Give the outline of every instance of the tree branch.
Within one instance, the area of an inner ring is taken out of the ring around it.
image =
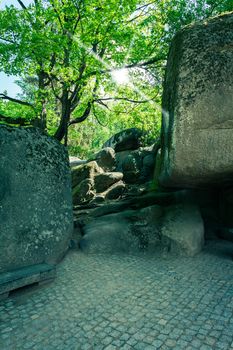
[[[101,126],[105,127],[109,124],[108,123],[104,124],[102,123],[97,115],[94,105],[93,103],[93,113],[97,121]]]
[[[53,2],[52,0],[51,4],[53,8],[55,13],[56,13],[60,26],[63,31],[64,29],[64,27],[60,16],[58,11],[57,11],[56,7]]]
[[[81,19],[80,14],[79,14],[76,21],[72,32],[73,32],[73,36],[74,35],[77,28],[78,24],[80,20]]]
[[[100,101],[104,101],[117,100],[122,100],[133,103],[146,103],[151,101],[154,99],[144,100],[137,100],[129,99],[125,97],[108,97],[106,98],[102,98],[94,100],[94,102],[100,103]]]
[[[106,104],[101,100],[100,99],[92,101],[95,102],[103,106],[107,109],[110,110],[110,109],[107,104]]]
[[[142,68],[146,66],[151,65],[158,62],[162,61],[166,59],[166,56],[164,55],[161,55],[153,57],[146,61],[140,63],[140,62],[130,64],[120,67],[116,67],[109,69],[98,71],[100,72],[96,71],[91,72],[86,76],[90,76],[95,75],[98,73],[102,74],[109,73],[110,73],[116,70],[132,68]]]
[[[17,1],[24,10],[27,10],[27,8],[21,0],[17,0]]]
[[[27,106],[32,108],[35,109],[35,107],[30,103],[25,101],[21,101],[21,100],[10,97],[2,93],[0,93],[0,99],[7,100],[8,100],[12,102]]]
[[[161,55],[153,57],[152,58],[148,60],[141,63],[135,63],[128,65],[122,68],[128,68],[141,67],[153,64],[154,63],[161,61],[166,59],[166,56],[162,55]]]
[[[150,2],[144,5],[142,5],[135,10],[138,11],[142,9],[146,8],[146,7],[151,5],[155,3],[154,2],[155,1]]]
[[[91,101],[89,101],[85,110],[82,116],[74,119],[69,122],[68,125],[68,126],[78,123],[83,122],[89,115],[91,111],[92,104]]]
[[[48,74],[48,78],[50,82],[53,93],[56,99],[57,98],[61,103],[62,99],[61,96],[58,95],[55,88],[53,79],[51,79],[51,78]]]
[[[83,57],[82,60],[82,62],[79,69],[79,74],[76,80],[76,82],[72,93],[70,97],[70,101],[72,106],[72,110],[74,110],[78,101],[78,94],[81,88],[81,86],[80,82],[83,76],[83,74],[86,68],[86,64],[85,57]]]

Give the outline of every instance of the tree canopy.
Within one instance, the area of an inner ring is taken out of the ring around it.
[[[98,125],[103,125],[98,137],[102,138],[101,132],[106,133],[106,127],[111,132],[130,126],[138,126],[155,134],[159,132],[160,124],[160,107],[163,77],[169,45],[172,37],[181,27],[194,21],[233,9],[232,0],[188,0],[56,0],[34,0],[27,7],[22,0],[17,0],[19,7],[9,6],[0,11],[0,70],[10,75],[17,75],[23,93],[15,99],[5,93],[0,94],[0,121],[26,125],[32,123],[46,130],[59,140],[67,143],[68,131],[70,140],[75,144],[75,132],[78,124],[79,141],[91,138]]]

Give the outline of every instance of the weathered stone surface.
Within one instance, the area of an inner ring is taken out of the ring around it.
[[[153,154],[148,154],[150,155],[146,155],[143,159],[143,167],[150,168],[150,169],[152,168],[153,169],[155,165],[155,158]]]
[[[154,171],[156,158],[156,153],[157,155],[159,145],[159,141],[151,146],[147,147],[141,147],[136,150],[117,152],[116,155],[116,171],[120,171],[124,173],[124,178],[125,182],[130,184],[137,183],[144,183],[152,179]]]
[[[103,149],[96,154],[96,160],[99,166],[103,168],[105,170],[111,171],[114,170],[116,163],[115,153],[114,149],[110,147],[107,147]]]
[[[85,160],[83,160],[77,157],[71,156],[69,158],[70,166],[73,167],[87,163],[87,161]]]
[[[135,172],[135,173],[139,172],[138,166],[136,158],[133,154],[129,154],[124,160],[122,164],[122,168],[124,173],[127,172]]]
[[[124,182],[122,181],[120,181],[114,184],[106,191],[105,195],[105,199],[109,200],[118,199],[124,192],[126,188],[126,186]]]
[[[79,243],[82,237],[82,228],[79,221],[75,218],[74,221],[74,227],[72,236],[70,242],[70,248],[73,249],[78,249],[79,247]]]
[[[0,273],[14,268],[46,262],[55,263],[61,259],[68,248],[69,242],[73,229],[73,221],[71,187],[70,170],[67,153],[64,147],[54,139],[43,134],[37,129],[31,128],[25,129],[0,126],[0,205]]]
[[[168,249],[175,253],[185,254],[189,256],[193,256],[201,251],[203,247],[204,243],[204,227],[202,218],[199,210],[197,206],[186,203],[181,203],[167,208],[165,216],[163,218],[161,232],[162,238],[165,242],[165,245],[168,245]]]
[[[103,169],[99,167],[97,163],[94,161],[92,161],[85,164],[73,167],[72,170],[72,187],[74,187],[78,185],[84,180],[88,178],[93,179],[96,174],[100,174],[103,173]]]
[[[102,203],[105,201],[105,198],[103,194],[98,194],[93,198],[94,199],[90,202],[95,204]]]
[[[176,35],[173,41],[169,55],[164,88],[163,103],[162,159],[162,168],[160,180],[163,185],[171,187],[191,187],[208,186],[225,182],[232,182],[233,166],[232,156],[233,152],[233,140],[232,136],[233,128],[233,52],[232,48],[233,36],[233,13],[228,13],[204,22],[186,27]]]
[[[82,180],[77,186],[75,186],[72,191],[73,200],[73,204],[76,205],[80,204],[84,204],[93,199],[95,195],[94,188],[94,180],[89,178]]]
[[[162,214],[162,208],[154,204],[154,206],[141,209],[137,211],[133,210],[127,210],[119,213],[107,215],[98,218],[86,224],[83,228],[84,236],[80,243],[81,249],[88,253],[111,253],[128,252],[153,251],[158,248],[162,247],[160,238],[159,237],[159,220]]]
[[[110,186],[119,181],[122,180],[123,176],[123,174],[119,172],[107,172],[105,173],[99,174],[95,176],[94,180],[95,184],[95,189],[97,193],[100,193],[106,191]]]
[[[158,188],[159,184],[159,178],[161,171],[161,161],[162,163],[161,154],[161,149],[159,149],[156,155],[155,168],[154,167],[153,180],[155,188]]]
[[[133,195],[131,194],[130,198],[125,199],[120,201],[110,203],[106,203],[102,205],[97,207],[93,207],[91,212],[85,207],[81,214],[80,211],[76,211],[76,215],[83,215],[83,211],[87,212],[89,220],[85,221],[85,223],[97,218],[103,216],[114,213],[119,213],[119,212],[131,209],[135,210],[139,210],[143,208],[155,205],[162,206],[167,206],[171,205],[176,204],[178,199],[177,196],[177,192],[166,193],[162,192],[154,192],[142,194],[145,191],[141,188],[142,191],[137,192],[135,189]]]
[[[137,157],[133,154],[129,154],[124,160],[122,163],[122,169],[124,176],[124,180],[127,184],[128,183],[132,184],[137,182],[140,176],[140,170],[139,163],[141,163],[141,158]]]
[[[141,182],[145,182],[152,179],[153,177],[154,170],[155,168],[156,158],[154,154],[147,154],[143,159],[143,166],[141,170],[140,176]]]
[[[128,184],[134,184],[139,182],[140,174],[139,170],[138,172],[132,171],[126,171],[128,172],[124,172],[124,181]]]
[[[128,156],[132,154],[133,151],[128,150],[126,151],[117,152],[116,155],[116,171],[122,172],[123,171],[122,166],[123,163]]]
[[[143,133],[140,129],[134,128],[129,128],[118,133],[111,137],[109,140],[104,143],[103,147],[110,147],[114,149],[117,152],[128,150],[133,150],[138,148],[142,145],[142,141],[141,139],[143,135]]]

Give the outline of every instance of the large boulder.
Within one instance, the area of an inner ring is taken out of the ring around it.
[[[111,147],[112,148],[117,152],[128,150],[133,150],[138,148],[142,145],[142,141],[143,131],[139,129],[135,128],[129,128],[118,133],[113,136],[107,141],[104,143],[103,148],[107,147]]]
[[[61,259],[67,250],[73,229],[73,221],[70,171],[67,151],[58,141],[41,133],[38,129],[30,128],[26,129],[0,126],[0,142],[1,146],[0,163],[0,273],[16,268],[45,262],[50,263],[55,263]]]
[[[173,40],[169,54],[163,94],[162,161],[160,180],[164,186],[173,187],[203,187],[232,181],[233,169],[233,140],[232,136],[233,128],[233,55],[232,45],[233,39],[233,13],[229,13],[186,27],[178,33]]]

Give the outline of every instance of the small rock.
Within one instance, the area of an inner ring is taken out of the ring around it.
[[[92,161],[85,164],[73,167],[72,170],[72,187],[74,187],[78,185],[84,180],[90,178],[88,179],[93,179],[96,174],[100,174],[103,173],[103,169],[100,167],[98,165],[96,161]]]
[[[119,181],[110,187],[107,191],[105,195],[105,199],[109,200],[118,199],[124,192],[126,188],[126,186],[124,182],[123,181]]]
[[[119,181],[122,180],[123,176],[123,174],[119,172],[107,172],[109,173],[104,173],[96,175],[94,180],[95,182],[95,189],[97,193],[101,193],[107,190],[110,186]]]
[[[84,204],[88,202],[93,199],[95,195],[94,188],[94,183],[93,179],[87,178],[89,179],[85,179],[75,187],[74,187],[72,192],[73,200],[73,204],[76,205],[80,204]]]

